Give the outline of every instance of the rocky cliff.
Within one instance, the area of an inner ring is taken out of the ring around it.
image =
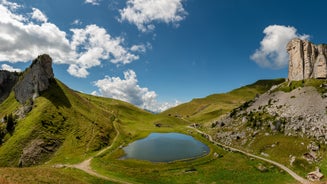
[[[48,89],[49,85],[50,85],[50,81],[54,79],[54,76],[52,66],[52,60],[50,56],[46,54],[37,57],[29,68],[25,70],[22,76],[14,88],[15,94],[16,99],[21,103],[25,103],[27,100],[36,98],[39,94],[39,92],[41,92],[47,89]]]
[[[16,83],[19,77],[19,73],[6,71],[0,70],[0,103],[2,103],[9,95],[12,89]]]
[[[8,96],[13,89],[15,93],[15,97],[21,104],[25,104],[28,100],[32,100],[38,96],[40,91],[41,92],[48,89],[51,80],[54,80],[54,76],[52,66],[52,60],[50,56],[46,54],[38,56],[32,63],[31,66],[22,73],[4,71],[0,71],[0,103],[4,101]]]
[[[323,79],[327,79],[327,61],[326,57],[327,55],[327,45],[324,44],[316,45],[306,40],[303,40],[296,38],[292,40],[287,44],[287,50],[289,54],[289,70],[288,79],[292,81],[302,80],[312,78]]]

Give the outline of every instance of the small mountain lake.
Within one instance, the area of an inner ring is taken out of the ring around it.
[[[151,161],[152,162],[167,162],[179,160],[190,159],[199,157],[209,154],[210,150],[208,146],[188,135],[177,133],[151,133],[148,137],[136,141],[123,148],[125,155],[122,159],[132,158],[134,159]]]

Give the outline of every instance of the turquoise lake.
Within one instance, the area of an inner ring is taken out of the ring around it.
[[[190,159],[200,157],[208,154],[210,151],[209,147],[191,136],[183,134],[177,133],[151,133],[148,137],[136,141],[123,148],[125,152],[125,157],[124,155],[123,159],[133,158],[131,159],[145,160],[153,162],[169,162],[179,160]]]

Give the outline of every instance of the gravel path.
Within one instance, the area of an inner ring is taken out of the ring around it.
[[[112,144],[104,149],[103,149],[94,156],[91,157],[87,159],[80,163],[71,165],[64,165],[64,166],[72,168],[75,168],[83,171],[93,176],[100,178],[117,183],[127,184],[131,184],[130,183],[119,179],[110,178],[101,174],[100,174],[93,170],[91,166],[91,162],[93,158],[100,155],[112,147],[114,143],[119,136],[120,134],[114,122],[114,127],[116,130],[117,134],[112,142]]]
[[[193,127],[188,127],[193,129],[199,133],[204,135],[207,136],[209,141],[221,147],[228,149],[232,151],[241,153],[250,157],[252,157],[272,164],[282,169],[291,175],[294,179],[303,184],[311,184],[311,182],[298,175],[293,171],[285,166],[277,162],[261,157],[244,151],[228,146],[222,144],[213,140],[212,136],[203,132],[202,131],[197,129]]]

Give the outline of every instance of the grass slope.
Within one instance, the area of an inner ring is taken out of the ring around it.
[[[23,152],[27,152],[29,148],[33,151],[37,151],[39,142],[45,142],[42,146],[43,150],[40,159],[36,161],[36,164],[49,163],[76,163],[81,161],[102,148],[110,144],[116,133],[112,124],[118,112],[125,112],[126,115],[130,112],[144,116],[150,114],[124,102],[116,100],[91,96],[79,93],[71,90],[59,81],[53,81],[49,89],[41,94],[34,102],[32,111],[27,114],[25,118],[18,120],[14,131],[12,135],[6,135],[6,141],[0,147],[0,166],[18,166]],[[20,105],[15,99],[12,93],[9,98],[0,105],[1,110],[0,114],[0,118],[19,109]]]
[[[54,183],[63,184],[85,184],[89,183],[100,184],[111,184],[111,182],[91,176],[81,171],[73,169],[65,168],[67,169],[60,169],[41,166],[36,167],[22,168],[0,168],[0,184],[32,184],[47,183],[56,184]]]
[[[253,84],[242,87],[234,90],[227,93],[219,94],[215,94],[208,96],[204,98],[195,99],[190,102],[182,104],[176,107],[169,109],[161,114],[186,118],[190,121],[195,122],[207,122],[215,119],[220,116],[229,112],[233,109],[239,106],[245,102],[254,98],[257,94],[261,94],[265,92],[270,89],[274,85],[280,84],[286,80],[283,79],[277,79],[273,80],[259,80]]]

